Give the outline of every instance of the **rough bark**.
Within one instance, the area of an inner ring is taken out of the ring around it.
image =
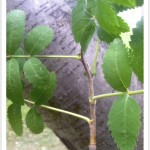
[[[75,0],[7,0],[7,11],[15,9],[20,9],[25,11],[27,16],[27,22],[26,31],[28,31],[35,26],[44,24],[52,27],[55,33],[55,38],[52,43],[42,54],[62,54],[66,55],[77,54],[80,52],[80,46],[74,42],[71,30],[71,10],[75,4]],[[89,116],[88,90],[87,79],[84,73],[84,69],[80,61],[67,59],[63,60],[57,59],[42,59],[43,63],[47,66],[48,69],[56,72],[58,80],[57,89],[54,98],[48,103],[52,106],[81,114],[87,116]],[[45,122],[48,127],[52,129],[55,133],[67,147],[70,150],[88,150],[89,138],[89,127],[87,123],[83,121],[73,117],[67,115],[41,109],[39,110],[43,117]],[[97,150],[117,150],[116,145],[113,140],[107,126],[107,116],[113,101],[115,97],[113,98],[108,98],[97,102],[97,107],[96,111],[97,119],[96,123],[97,129],[96,133],[97,143]],[[102,73],[101,66],[103,55],[107,46],[105,43],[101,43],[101,49],[100,54],[98,60],[97,75],[94,80],[94,85],[95,95],[107,93],[114,92],[112,88],[107,84],[104,78]],[[90,45],[87,52],[86,57],[86,61],[91,65],[95,47],[95,40],[93,40]],[[136,150],[143,150],[143,132],[141,128],[141,130]],[[133,77],[131,89],[141,89],[142,87],[137,80],[136,77]],[[142,108],[143,108],[143,96],[136,96]]]

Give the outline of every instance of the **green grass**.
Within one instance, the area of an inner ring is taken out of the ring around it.
[[[51,129],[45,127],[43,133],[36,135],[31,133],[24,123],[24,131],[22,136],[20,137],[16,136],[12,129],[11,128],[7,119],[7,150],[29,150],[27,149],[34,150],[61,150],[67,150],[67,149],[55,135]],[[24,106],[22,110],[23,118],[23,123],[25,118],[26,112],[30,109],[27,106]],[[7,103],[7,108],[11,103],[9,100]]]

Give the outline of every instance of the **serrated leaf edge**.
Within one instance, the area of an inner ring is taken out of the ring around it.
[[[107,127],[108,127],[108,129],[111,133],[112,138],[114,139],[115,144],[117,145],[118,149],[120,149],[119,145],[117,143],[114,137],[113,136],[110,128],[109,128],[109,124],[111,123],[109,121],[107,122]],[[136,142],[138,139],[137,139],[138,137],[134,139],[134,145],[137,146],[137,142]],[[140,131],[140,128],[141,128],[141,123],[139,119],[139,123],[140,125],[139,124],[138,131]],[[130,96],[128,94],[126,94],[126,101]],[[111,109],[114,107],[114,105],[117,101],[116,99],[112,106]],[[140,114],[141,114],[141,109],[140,109]],[[133,98],[132,100],[134,100],[138,104]],[[137,133],[138,136],[139,132]],[[109,115],[108,115],[108,118],[109,118]],[[111,110],[110,111],[111,111]],[[108,119],[109,120],[109,119]]]

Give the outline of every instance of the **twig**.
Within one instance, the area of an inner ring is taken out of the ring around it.
[[[99,57],[100,45],[100,39],[98,38],[97,40],[95,52],[94,60],[92,66],[92,76],[96,76],[97,63],[98,55]]]
[[[111,93],[99,95],[93,97],[94,102],[95,101],[99,99],[110,97],[123,95],[127,92],[119,92],[117,93]],[[132,95],[139,94],[143,94],[144,92],[144,90],[139,90],[135,91],[128,91],[127,94]]]
[[[84,58],[83,53],[82,51],[81,53],[81,61],[84,67],[88,80],[89,96],[89,101],[92,103],[93,100],[92,100],[94,96],[94,92],[93,83],[93,77],[91,71],[87,65]]]
[[[96,112],[95,114],[96,108],[96,104],[94,100],[93,102],[94,92],[93,81],[93,77],[91,71],[87,65],[84,58],[82,50],[81,51],[81,61],[84,67],[85,71],[87,75],[88,81],[89,95],[90,109],[90,113],[91,123],[89,124],[90,132],[90,139],[89,150],[96,150]]]
[[[91,121],[88,117],[84,116],[74,113],[64,110],[53,107],[48,106],[44,105],[39,105],[39,107],[45,108],[51,110],[58,112],[59,112],[73,116],[83,120],[90,124]],[[25,99],[24,100],[24,101],[30,104],[35,105],[35,103],[29,100]]]
[[[32,57],[41,58],[63,58],[74,59],[81,60],[81,56],[79,55],[32,55],[34,56],[28,55],[9,55],[5,57],[8,58],[28,58]]]

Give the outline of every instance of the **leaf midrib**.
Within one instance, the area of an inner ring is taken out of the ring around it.
[[[11,51],[10,47],[11,49],[12,41],[13,33],[14,31],[12,27],[11,30],[9,42],[10,43],[8,49],[9,55]]]
[[[127,140],[126,142],[127,136],[127,132],[126,128],[127,124],[126,126],[127,120],[126,122],[127,111],[126,110],[128,99],[129,96],[127,95],[125,100],[124,113],[124,127],[125,131],[124,135],[125,139],[125,145],[127,145]]]
[[[13,92],[13,96],[15,93],[14,92],[14,88],[12,88],[13,83],[12,85],[10,80],[11,76],[11,72],[10,74],[11,70],[11,68],[10,70],[12,63],[13,59],[10,60],[9,69],[9,73],[8,71],[9,77],[8,76],[9,80],[9,84],[11,88],[10,89],[12,94]],[[13,99],[14,101],[14,98]]]
[[[36,77],[40,79],[41,79],[43,78],[39,76],[33,66],[31,62],[31,58],[29,61],[29,65],[30,64],[32,69],[35,74]]]
[[[41,34],[40,35],[38,39],[35,43],[30,52],[31,55],[32,53],[33,52],[35,47],[37,46],[38,42],[42,39],[41,36],[46,35],[48,35],[43,33]]]
[[[114,50],[114,65],[116,69],[117,73],[118,76],[124,88],[127,89],[126,86],[125,86],[120,74],[119,71],[117,63],[117,52],[115,48]]]

